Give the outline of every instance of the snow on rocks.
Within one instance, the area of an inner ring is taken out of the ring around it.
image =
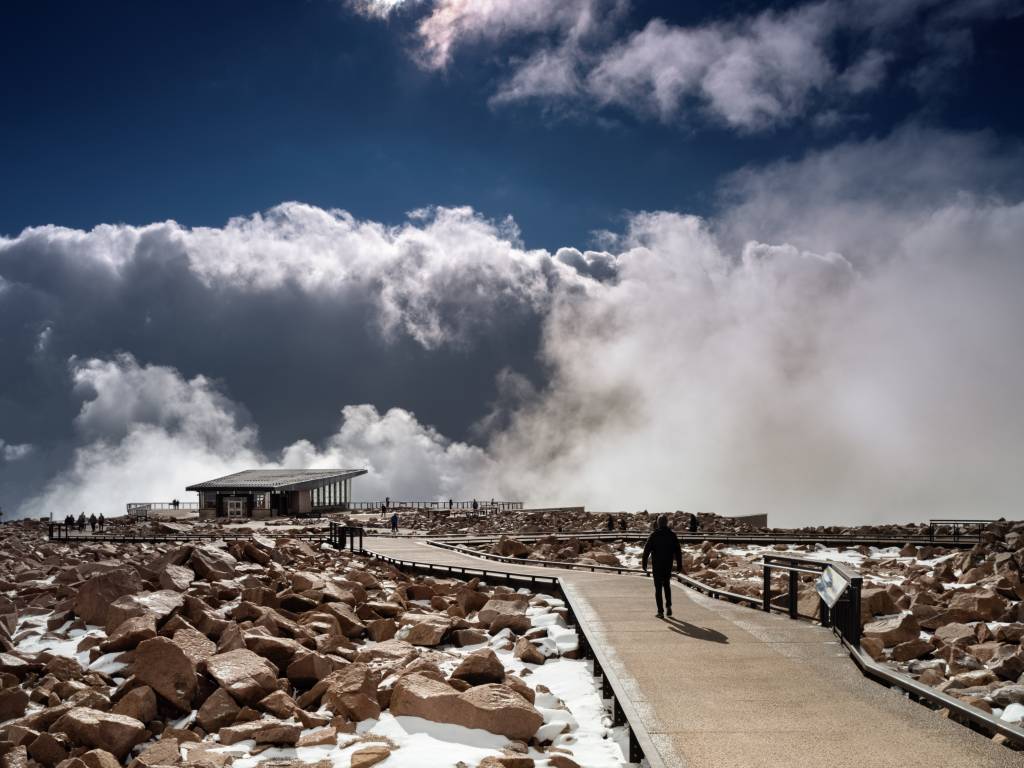
[[[565,621],[566,606],[557,598],[471,580],[412,578],[384,564],[286,539],[176,546],[90,543],[72,546],[44,540],[36,523],[0,526],[0,583],[7,586],[0,606],[0,751],[31,768],[139,768],[194,763],[216,768],[248,768],[263,763],[406,766],[571,766],[622,766],[626,763],[588,662],[574,659],[579,640]]]

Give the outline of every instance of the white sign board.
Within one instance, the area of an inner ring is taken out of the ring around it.
[[[828,606],[830,608],[834,607],[837,602],[849,583],[842,575],[831,566],[827,566],[815,584],[816,591]]]

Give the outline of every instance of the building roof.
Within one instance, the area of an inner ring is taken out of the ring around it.
[[[286,469],[270,470],[250,469],[188,486],[186,491],[217,490],[253,490],[280,491],[301,490],[316,487],[327,481],[337,481],[349,479],[367,473],[366,469],[324,469],[314,470]]]

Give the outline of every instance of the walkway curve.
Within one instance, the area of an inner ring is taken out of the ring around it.
[[[606,664],[625,688],[630,708],[656,751],[651,761],[681,768],[804,768],[811,766],[851,768],[1024,768],[1024,757],[863,676],[828,629],[704,597],[678,585],[673,586],[674,618],[664,621],[655,618],[650,583],[644,578],[502,564],[499,570],[548,577],[558,573],[563,588],[577,606],[577,616],[602,650]],[[486,560],[431,546],[425,539],[376,537],[364,543],[368,551],[389,557],[453,567],[489,568]]]

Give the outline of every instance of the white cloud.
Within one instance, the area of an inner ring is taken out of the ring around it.
[[[698,113],[741,131],[758,131],[838,107],[880,86],[900,53],[912,49],[919,60],[912,80],[922,89],[941,84],[934,72],[942,73],[971,55],[970,24],[1020,13],[1020,5],[1012,0],[963,0],[946,4],[933,0],[850,0],[817,0],[788,8],[709,19],[686,27],[653,17],[638,31],[624,35],[623,23],[630,5],[624,0],[432,0],[418,23],[414,55],[426,68],[441,70],[452,64],[458,49],[483,42],[518,45],[506,57],[508,74],[490,101],[495,106],[530,99],[548,104],[622,108],[665,121],[689,121]]]
[[[24,458],[30,454],[35,447],[30,443],[15,444],[6,443],[3,439],[0,439],[0,456],[4,461],[13,462]]]
[[[367,468],[369,474],[354,481],[354,498],[380,497],[441,499],[460,491],[471,492],[476,479],[484,477],[490,461],[482,449],[446,439],[404,409],[394,408],[382,414],[369,404],[344,407],[339,430],[320,446],[302,439],[284,448],[276,458],[265,455],[258,447],[256,429],[243,423],[236,405],[202,376],[187,380],[170,367],[140,364],[128,354],[115,359],[74,362],[72,373],[83,402],[76,422],[85,441],[75,452],[72,465],[52,479],[44,490],[21,507],[23,515],[61,517],[69,512],[118,514],[126,502],[182,500],[187,485],[247,468]],[[487,491],[481,485],[477,491],[482,496]]]

